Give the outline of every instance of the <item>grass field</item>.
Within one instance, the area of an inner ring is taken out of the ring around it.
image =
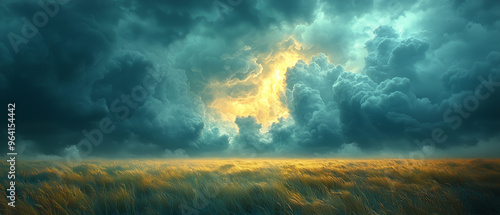
[[[89,160],[73,166],[45,161],[20,162],[17,166],[16,209],[8,207],[6,197],[0,198],[0,214],[500,214],[500,160],[431,160],[421,161],[395,160],[344,160],[322,159],[292,159],[286,160],[268,159],[195,160]],[[0,189],[5,194],[8,183],[6,175],[8,167],[4,164],[0,172],[4,176],[0,182]]]

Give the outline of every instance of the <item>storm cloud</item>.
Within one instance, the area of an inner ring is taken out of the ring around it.
[[[21,1],[7,0],[0,3],[0,97],[4,104],[16,102],[16,140],[21,154],[34,157],[61,156],[77,152],[83,156],[110,157],[285,156],[321,156],[356,157],[406,153],[425,149],[425,155],[432,156],[429,147],[442,157],[464,149],[481,152],[483,148],[499,148],[500,106],[500,5],[496,0],[429,1],[425,0],[385,1],[358,0],[333,2],[320,0],[269,1],[253,0],[231,1],[155,1],[116,0],[107,2],[61,0]],[[462,155],[468,157],[479,157],[483,155]],[[7,132],[5,127],[1,131],[4,136]]]

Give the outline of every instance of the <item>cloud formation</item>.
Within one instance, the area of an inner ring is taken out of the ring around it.
[[[499,138],[500,114],[497,110],[500,105],[500,50],[499,5],[495,0],[465,1],[383,1],[357,0],[345,2],[293,0],[279,1],[244,0],[236,4],[221,0],[219,4],[208,1],[150,1],[120,0],[104,2],[96,1],[21,1],[7,0],[0,3],[0,97],[2,101],[16,103],[16,126],[19,145],[25,144],[25,155],[49,156],[79,153],[99,157],[271,156],[366,156],[415,151],[431,144],[443,157],[465,147],[498,146],[490,142]]]

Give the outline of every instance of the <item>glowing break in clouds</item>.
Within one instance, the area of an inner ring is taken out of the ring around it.
[[[309,59],[301,53],[302,47],[293,38],[280,43],[277,47],[271,54],[260,54],[255,58],[255,62],[261,66],[260,72],[250,76],[243,80],[232,80],[226,83],[212,83],[210,86],[212,91],[223,92],[228,92],[230,88],[237,86],[255,86],[242,96],[231,96],[226,93],[226,95],[218,95],[210,107],[219,112],[222,116],[223,120],[227,121],[234,122],[237,116],[254,116],[257,120],[257,122],[263,124],[264,130],[274,122],[278,122],[278,119],[282,117],[288,117],[289,111],[282,101],[284,101],[285,93],[285,75],[288,68],[293,66],[301,59]]]

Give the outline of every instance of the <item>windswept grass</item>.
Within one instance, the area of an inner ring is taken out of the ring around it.
[[[500,214],[500,160],[430,160],[417,162],[405,160],[360,160],[300,159],[279,160],[275,159],[229,159],[225,160],[137,160],[118,161],[98,160],[87,161],[74,166],[44,161],[20,162],[17,167],[17,200],[15,209],[8,207],[6,198],[0,198],[0,214],[472,214]],[[0,189],[5,194],[8,183],[5,176],[0,182]],[[3,166],[0,171],[1,175],[6,175],[7,166]]]

